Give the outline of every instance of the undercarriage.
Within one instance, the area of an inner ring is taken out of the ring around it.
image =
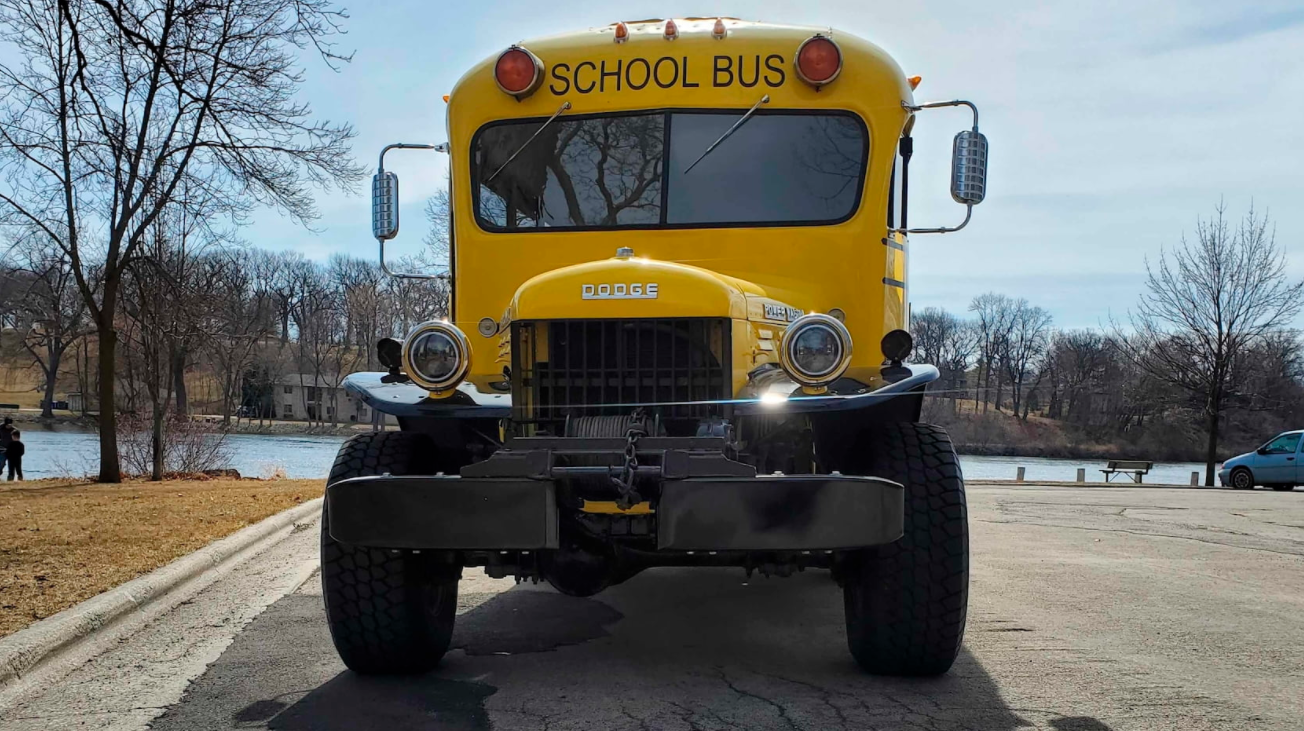
[[[367,476],[334,482],[328,490],[332,536],[341,542],[403,550],[450,551],[449,561],[465,566],[485,566],[490,575],[545,578],[567,593],[585,593],[580,586],[607,586],[652,565],[733,565],[781,576],[809,566],[831,568],[839,551],[893,542],[902,535],[903,486],[878,477],[815,473],[809,461],[805,473],[758,472],[755,462],[774,464],[776,449],[765,447],[763,460],[724,437],[642,436],[650,421],[623,420],[610,428],[627,432],[625,437],[513,437],[485,460],[464,466],[458,475]],[[783,450],[809,456],[807,449]],[[793,472],[794,458],[783,460]]]

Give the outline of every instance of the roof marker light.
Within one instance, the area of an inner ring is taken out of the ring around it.
[[[917,89],[922,80],[921,76],[916,75],[908,78],[908,82],[912,91]]]
[[[445,103],[448,103],[450,100],[450,96],[449,94],[446,94],[442,95],[442,98]]]
[[[717,18],[713,27],[712,36],[718,40],[723,40],[727,34],[727,30],[721,18]]]
[[[628,40],[629,32],[627,24],[624,22],[619,22],[615,25],[614,34],[614,42],[619,44]]]
[[[534,92],[541,84],[544,74],[544,67],[541,61],[529,51],[518,46],[511,46],[499,56],[495,65],[494,74],[495,81],[500,89],[520,101]]]
[[[664,30],[664,35],[666,40],[675,40],[679,35],[677,25],[673,19],[667,19]]]
[[[842,58],[840,50],[836,43],[830,38],[821,34],[817,34],[799,44],[794,60],[795,71],[801,80],[814,87],[818,88],[835,80],[842,70]]]

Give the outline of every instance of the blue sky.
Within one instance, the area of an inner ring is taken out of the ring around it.
[[[968,98],[979,104],[991,149],[989,194],[966,231],[912,238],[911,295],[914,307],[941,306],[961,312],[974,295],[990,290],[1021,296],[1050,310],[1062,327],[1094,326],[1124,313],[1135,301],[1144,277],[1144,260],[1193,231],[1197,217],[1208,216],[1222,198],[1236,215],[1252,204],[1271,213],[1295,278],[1304,273],[1304,7],[1295,2],[1147,2],[974,3],[970,2],[720,2],[715,4],[586,2],[372,3],[351,8],[342,47],[356,50],[355,60],[336,74],[309,58],[304,96],[321,118],[354,123],[359,133],[354,153],[370,166],[388,141],[445,141],[443,95],[472,64],[518,40],[627,19],[710,14],[834,27],[870,39],[893,54],[906,72],[923,76],[917,100]],[[256,246],[295,249],[320,260],[338,252],[374,257],[365,190],[319,196],[322,217],[310,232],[268,211],[242,235]],[[950,136],[968,123],[963,112],[940,110],[924,114],[917,125],[912,176],[912,226],[953,224],[964,212],[946,194]],[[393,166],[403,178],[405,232],[392,246],[398,254],[416,251],[421,236],[420,203],[446,175],[443,155],[413,152]]]

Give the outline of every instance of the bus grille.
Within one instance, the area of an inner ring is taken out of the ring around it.
[[[723,405],[719,403],[730,395],[730,323],[728,319],[677,318],[661,319],[524,321],[513,323],[513,398],[516,420],[559,435],[568,416],[623,415],[642,404],[662,419],[698,419],[721,413]]]

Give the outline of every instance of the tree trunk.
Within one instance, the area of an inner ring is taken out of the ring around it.
[[[175,392],[176,414],[180,417],[188,416],[188,395],[184,378],[187,356],[185,349],[180,349],[173,355],[171,364],[172,368],[173,387]]]
[[[98,418],[100,450],[100,469],[98,481],[104,483],[118,483],[122,480],[116,430],[115,385],[115,374],[117,333],[113,328],[110,320],[108,326],[102,321],[97,324],[98,342],[99,368],[99,414]],[[105,317],[112,311],[105,305]]]
[[[47,364],[44,402],[42,406],[41,418],[53,418],[53,403],[56,386],[56,380],[62,354],[62,348],[52,344],[47,350]]]
[[[230,424],[232,408],[232,402],[235,398],[235,388],[233,384],[234,380],[229,371],[223,376],[222,396],[222,421],[224,429],[229,428]]]
[[[1217,458],[1217,452],[1220,410],[1217,406],[1210,409],[1208,432],[1208,439],[1206,453],[1206,465],[1205,486],[1214,487],[1215,470]]]
[[[152,471],[151,480],[160,482],[163,478],[165,460],[163,431],[165,416],[165,408],[154,408],[152,422]]]

